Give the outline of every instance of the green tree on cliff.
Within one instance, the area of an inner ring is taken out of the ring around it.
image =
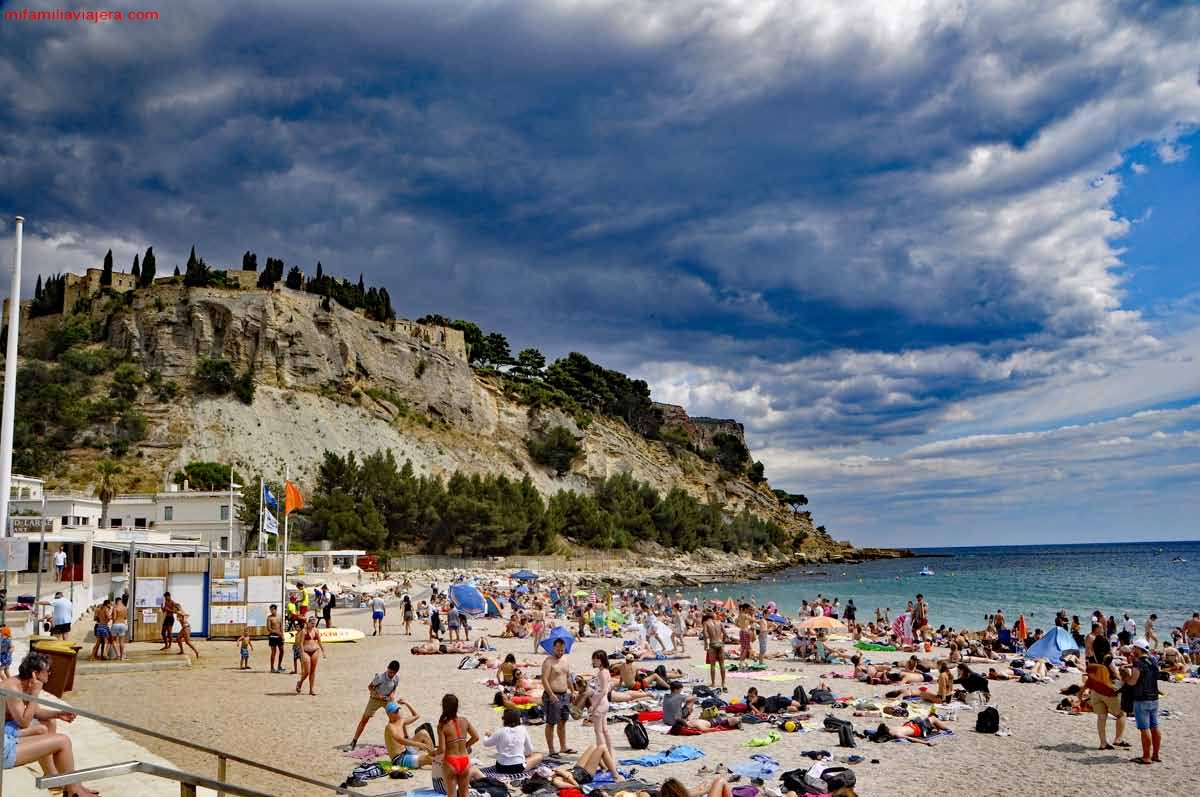
[[[148,247],[142,260],[142,270],[139,285],[145,287],[152,285],[156,274],[156,259],[153,251],[153,247]]]
[[[130,273],[133,278],[135,285],[140,284],[141,271],[139,257],[137,253],[135,253]]]
[[[107,287],[111,287],[113,279],[113,257],[112,250],[109,249],[104,258],[99,284],[101,288]]]

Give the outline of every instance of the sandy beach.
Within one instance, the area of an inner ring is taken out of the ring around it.
[[[144,725],[172,735],[253,757],[333,783],[341,783],[356,762],[337,749],[349,741],[366,700],[366,684],[393,657],[400,662],[401,692],[427,719],[435,722],[443,693],[454,692],[461,698],[462,712],[482,732],[499,727],[499,715],[490,705],[495,690],[480,683],[493,673],[456,669],[462,655],[412,656],[408,648],[428,637],[426,626],[414,622],[412,637],[403,636],[398,605],[392,605],[386,618],[384,635],[349,644],[330,645],[318,673],[319,696],[295,695],[293,675],[268,673],[266,642],[256,643],[251,671],[239,672],[235,643],[196,641],[202,657],[187,670],[97,675],[79,679],[70,700],[79,706]],[[673,776],[692,786],[705,780],[698,768],[743,763],[753,753],[768,753],[781,763],[780,772],[809,764],[802,750],[830,750],[838,761],[855,752],[868,759],[854,766],[860,795],[992,794],[1059,794],[1065,790],[1101,793],[1121,784],[1149,793],[1178,794],[1190,777],[1186,761],[1200,742],[1200,685],[1163,683],[1161,706],[1171,712],[1162,722],[1164,763],[1142,767],[1129,763],[1138,743],[1131,721],[1126,736],[1135,749],[1098,752],[1094,716],[1055,712],[1059,689],[1080,679],[1073,672],[1047,684],[992,683],[993,699],[1009,736],[975,734],[973,712],[959,713],[953,735],[936,739],[932,748],[903,742],[876,744],[860,739],[856,750],[837,749],[835,735],[820,730],[824,711],[813,705],[810,732],[784,734],[778,742],[757,750],[743,746],[747,739],[767,732],[769,725],[751,725],[741,730],[682,739],[652,732],[649,751],[661,751],[683,742],[705,751],[704,759],[639,770],[638,777],[656,783]],[[778,661],[770,669],[787,679],[759,680],[739,676],[728,679],[731,694],[741,695],[753,684],[764,694],[790,693],[797,683],[811,689],[832,670],[845,672],[849,667]],[[215,761],[172,745],[138,736],[139,742],[185,769],[215,775]],[[512,651],[519,660],[542,661],[529,640],[497,638],[502,626],[499,620],[475,620],[473,628],[487,632],[500,657]],[[231,765],[230,779],[281,796],[319,794],[281,778],[263,777]],[[569,657],[573,672],[587,672],[592,651],[620,647],[613,639],[580,639]],[[373,794],[430,787],[427,769],[408,781],[375,780],[362,790]],[[846,679],[827,679],[836,696],[881,697],[884,689]],[[673,661],[692,677],[707,679],[699,641],[688,638],[689,660]],[[371,632],[368,611],[337,610],[334,623]],[[592,742],[592,729],[573,720],[568,726],[568,745],[580,750]],[[380,711],[367,728],[361,742],[381,745],[385,716]],[[879,717],[853,717],[851,708],[832,711],[833,715],[852,719],[858,729],[875,727]],[[612,725],[618,757],[633,757],[619,725]],[[529,728],[536,749],[545,751],[543,728]],[[475,752],[483,764],[491,763],[490,750],[480,747]],[[888,661],[904,654],[873,653],[872,661]],[[771,650],[783,650],[785,642],[772,640]]]

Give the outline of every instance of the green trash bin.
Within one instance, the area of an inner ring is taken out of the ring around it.
[[[49,656],[51,667],[50,677],[45,686],[45,690],[57,697],[61,698],[73,689],[77,657],[82,645],[49,637],[31,637],[30,642],[31,651]]]

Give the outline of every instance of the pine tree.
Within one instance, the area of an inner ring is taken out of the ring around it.
[[[131,275],[134,279],[135,285],[140,284],[141,271],[140,266],[139,257],[136,252],[131,269]]]
[[[379,288],[379,320],[384,321],[388,321],[395,318],[395,313],[392,306],[388,292],[386,288]]]
[[[174,276],[177,277],[181,276],[181,272],[179,267],[177,264],[174,269]]]
[[[102,271],[100,278],[100,284],[101,288],[107,287],[111,287],[113,278],[113,260],[112,249],[107,251],[104,259]]]
[[[193,245],[190,252],[189,258],[187,262],[185,272],[194,272],[198,265],[198,259],[196,255],[195,246]]]
[[[142,261],[142,269],[140,282],[139,284],[144,287],[151,286],[155,278],[156,266],[155,258],[152,247],[148,247]]]

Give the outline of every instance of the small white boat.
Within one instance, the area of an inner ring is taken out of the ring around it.
[[[927,566],[922,568],[919,574],[921,576],[934,576],[935,572]]]
[[[1186,563],[1187,561],[1186,559],[1180,556],[1172,558],[1171,563]]]

